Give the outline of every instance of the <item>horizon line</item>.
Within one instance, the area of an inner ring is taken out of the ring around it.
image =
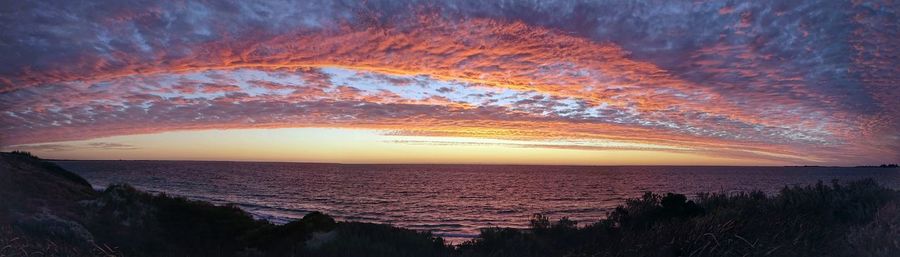
[[[329,162],[303,161],[254,160],[208,160],[186,159],[64,159],[40,158],[49,161],[165,161],[174,162],[178,161],[185,162],[234,162],[257,163],[280,163],[303,164],[342,165],[473,165],[496,166],[565,166],[588,167],[810,167],[833,168],[862,168],[871,167],[878,168],[878,165],[835,166],[831,165],[824,166],[822,165],[705,165],[701,164],[691,165],[669,164],[671,165],[659,164],[644,164],[646,165],[634,164],[606,165],[600,164],[526,164],[504,163],[361,163]]]

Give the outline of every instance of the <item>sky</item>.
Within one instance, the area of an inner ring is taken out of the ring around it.
[[[614,165],[855,165],[900,162],[900,16],[899,1],[385,1],[127,1],[0,1],[0,137],[2,150],[26,150],[47,158],[84,159],[167,159],[284,161],[366,163],[473,163]]]

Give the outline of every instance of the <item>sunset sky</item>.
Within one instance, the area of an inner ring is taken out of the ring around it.
[[[5,1],[0,10],[0,146],[4,150],[28,150],[44,158],[240,160],[369,163],[478,163],[643,165],[852,165],[900,162],[900,1],[552,1],[269,1],[105,1]]]

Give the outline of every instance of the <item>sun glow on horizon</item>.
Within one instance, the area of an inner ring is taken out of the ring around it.
[[[784,165],[779,162],[761,162],[757,160],[707,156],[669,147],[608,141],[581,142],[561,141],[530,141],[451,137],[413,136],[396,136],[384,131],[360,129],[301,128],[279,129],[248,129],[175,131],[151,134],[116,136],[85,140],[11,146],[3,149],[30,151],[44,158],[59,159],[110,160],[177,160],[315,162],[355,164],[523,164],[546,165]]]

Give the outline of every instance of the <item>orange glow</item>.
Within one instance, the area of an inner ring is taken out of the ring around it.
[[[854,65],[883,72],[875,75],[861,71],[860,78],[875,93],[873,106],[850,103],[841,92],[820,89],[801,72],[787,71],[776,65],[778,56],[761,52],[760,47],[723,40],[707,43],[678,58],[692,67],[690,72],[678,71],[658,60],[631,52],[624,40],[597,40],[583,35],[515,19],[470,18],[456,19],[423,9],[408,17],[373,23],[369,21],[327,23],[321,27],[286,28],[275,33],[251,31],[188,44],[173,44],[164,48],[149,47],[143,54],[113,49],[98,55],[88,51],[66,61],[0,74],[2,100],[6,127],[0,137],[0,144],[10,149],[33,147],[37,144],[172,132],[193,133],[218,129],[250,131],[301,128],[362,129],[382,131],[379,136],[451,137],[467,140],[517,140],[530,147],[493,146],[481,150],[498,154],[515,151],[504,163],[541,160],[539,152],[569,163],[595,163],[589,153],[611,156],[613,150],[621,152],[612,159],[627,161],[651,153],[663,163],[787,163],[796,164],[841,163],[850,157],[867,160],[897,155],[896,100],[890,86],[897,80],[880,74],[898,74],[886,64],[894,48],[870,54],[877,58],[853,57]],[[654,146],[650,148],[597,148],[580,144],[556,145],[541,142],[603,140]],[[471,144],[431,146],[441,157],[420,160],[458,162],[464,159],[445,151],[470,149]],[[737,34],[754,33],[745,19],[727,28]],[[292,160],[288,157],[259,154],[259,159]],[[860,30],[853,33],[871,35],[888,42],[880,33]],[[718,7],[714,13],[732,15],[733,9]],[[380,151],[374,149],[353,153],[363,157]],[[857,52],[874,51],[855,43]],[[427,146],[398,143],[406,149]],[[222,160],[237,156],[230,153],[220,153]],[[385,155],[382,160],[405,161]],[[562,157],[563,152],[579,158]]]
[[[109,137],[88,140],[32,145],[12,149],[28,150],[47,158],[70,159],[126,159],[268,161],[354,163],[449,163],[472,164],[639,165],[783,165],[785,162],[759,160],[751,158],[712,156],[702,153],[656,148],[652,145],[636,145],[611,141],[595,142],[579,149],[563,143],[530,141],[386,135],[382,132],[370,130],[327,129],[315,128],[293,128],[289,129],[261,129],[205,130]]]

